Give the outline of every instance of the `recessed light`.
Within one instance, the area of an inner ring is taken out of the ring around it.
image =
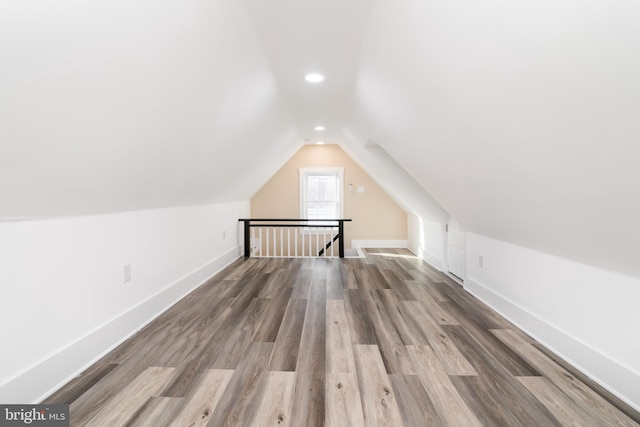
[[[305,81],[313,83],[317,83],[321,82],[325,80],[325,76],[321,74],[317,73],[310,73],[305,76]]]
[[[314,130],[319,131],[324,131],[325,129],[325,127],[323,126],[316,126],[314,129]]]
[[[316,144],[321,145],[325,144],[325,142],[323,141],[316,141]]]

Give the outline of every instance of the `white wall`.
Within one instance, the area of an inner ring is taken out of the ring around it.
[[[446,271],[446,237],[445,226],[448,220],[448,213],[387,153],[383,147],[376,142],[368,140],[354,129],[343,127],[344,141],[342,147],[400,207],[404,209],[408,216],[407,227],[407,239],[409,248],[431,265],[442,271]]]
[[[582,371],[609,389],[636,409],[640,409],[640,342],[637,338],[637,328],[640,323],[638,304],[640,300],[640,279],[601,269],[467,232],[467,275],[464,287]],[[479,268],[478,255],[483,255],[483,268]]]
[[[3,288],[0,303],[0,320],[3,350],[0,354],[0,401],[5,403],[36,402],[171,305],[239,255],[237,219],[249,215],[249,201],[235,203],[159,209],[112,214],[25,222],[0,223],[0,282]],[[131,264],[132,280],[123,284],[123,266]]]
[[[408,215],[408,247],[417,255],[426,262],[441,271],[447,271],[446,244],[446,235],[444,228],[446,224],[439,221],[439,219],[434,219],[431,211],[427,210],[418,210]]]

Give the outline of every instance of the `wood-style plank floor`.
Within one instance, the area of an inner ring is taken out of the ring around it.
[[[579,375],[556,363],[552,354],[473,297],[446,276],[429,268],[406,250],[370,249],[364,259],[253,259],[237,261],[168,310],[126,342],[53,395],[45,403],[69,403],[72,426],[305,426],[638,426],[638,413],[579,379]]]

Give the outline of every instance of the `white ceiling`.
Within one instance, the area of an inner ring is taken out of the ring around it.
[[[274,75],[291,111],[302,137],[314,141],[321,138],[329,143],[341,143],[343,139],[341,128],[348,119],[351,107],[351,98],[355,82],[363,35],[370,15],[372,0],[275,0],[271,1],[257,0],[245,0]],[[310,72],[320,72],[328,79],[320,84],[308,84],[303,77]],[[317,125],[323,125],[327,129],[320,134],[312,129]]]
[[[0,3],[0,218],[79,214],[248,199],[308,137],[340,144],[381,181],[395,169],[369,159],[363,147],[368,139],[376,142],[408,176],[386,182],[389,191],[402,182],[417,183],[422,195],[406,195],[401,203],[409,210],[430,196],[473,232],[639,277],[640,205],[640,5],[636,0],[456,0],[235,0],[77,1],[13,0]],[[322,71],[328,80],[312,86],[302,79],[308,71]],[[312,128],[319,123],[328,128],[319,136]]]

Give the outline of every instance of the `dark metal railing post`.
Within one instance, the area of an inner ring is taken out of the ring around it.
[[[249,259],[250,255],[251,248],[250,235],[250,220],[244,220],[244,257]]]
[[[338,225],[339,229],[338,231],[339,239],[338,237],[339,243],[339,258],[344,258],[344,221],[340,220]]]

